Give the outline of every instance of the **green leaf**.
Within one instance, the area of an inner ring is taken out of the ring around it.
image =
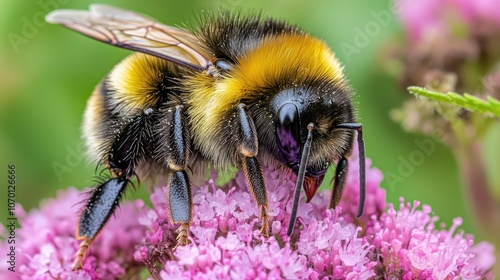
[[[444,93],[430,90],[420,87],[413,86],[408,88],[409,92],[419,96],[423,96],[436,101],[449,104],[458,106],[473,111],[485,114],[491,114],[500,117],[500,101],[494,98],[489,96],[486,101],[475,96],[468,94],[463,95],[452,92]]]

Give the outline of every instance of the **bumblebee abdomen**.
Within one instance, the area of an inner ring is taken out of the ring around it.
[[[140,53],[134,53],[126,58],[116,66],[111,72],[106,82],[109,89],[113,92],[109,97],[109,106],[113,107],[118,112],[127,112],[133,110],[143,110],[149,108],[153,108],[160,102],[167,101],[175,90],[175,79],[179,77],[180,70],[178,66],[166,60],[152,56]]]
[[[114,67],[112,71],[106,76],[96,88],[89,99],[86,108],[82,127],[84,140],[86,143],[88,156],[93,160],[98,161],[102,160],[114,140],[115,135],[126,125],[128,121],[148,110],[156,110],[161,104],[175,100],[179,103],[179,91],[176,87],[176,81],[179,77],[182,70],[174,64],[163,59],[140,53],[135,53],[127,57]]]

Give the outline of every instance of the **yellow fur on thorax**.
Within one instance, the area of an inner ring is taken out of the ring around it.
[[[281,35],[264,38],[262,44],[239,60],[229,76],[214,81],[213,77],[203,74],[198,75],[189,80],[186,85],[192,93],[189,102],[189,114],[194,132],[194,140],[207,155],[209,150],[216,151],[217,147],[225,143],[214,143],[214,130],[223,129],[228,129],[222,121],[239,103],[241,99],[257,99],[263,90],[267,88],[277,88],[296,87],[320,77],[336,83],[342,84],[343,78],[342,67],[326,44],[320,40],[309,35]],[[294,77],[286,80],[282,77]]]
[[[140,53],[134,53],[126,58],[115,67],[110,74],[108,85],[115,91],[112,97],[113,104],[118,106],[118,112],[128,112],[135,109],[143,110],[154,106],[159,99],[158,87],[162,82],[164,78],[162,74],[168,69],[173,67],[171,63],[163,59]]]

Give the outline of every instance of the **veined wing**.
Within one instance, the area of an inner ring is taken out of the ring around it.
[[[111,6],[99,4],[90,5],[90,11],[72,10],[57,10],[52,12],[46,16],[46,22],[59,24],[92,38],[109,44],[162,58],[185,67],[195,70],[206,70],[212,63],[213,59],[207,52],[196,36],[188,31],[178,28],[164,25],[150,18],[131,11],[121,9]]]

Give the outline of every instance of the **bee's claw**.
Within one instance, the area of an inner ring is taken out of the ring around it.
[[[263,226],[260,231],[259,235],[265,237],[266,239],[269,238],[269,231],[268,226]]]
[[[176,239],[177,241],[177,243],[175,247],[174,246],[174,250],[177,249],[178,246],[184,246],[188,244],[189,244],[188,235],[189,237],[189,223],[182,223],[177,230],[178,234]]]
[[[72,271],[76,271],[82,269],[83,267],[82,261],[83,261],[81,257],[77,256],[74,262],[72,267]]]

